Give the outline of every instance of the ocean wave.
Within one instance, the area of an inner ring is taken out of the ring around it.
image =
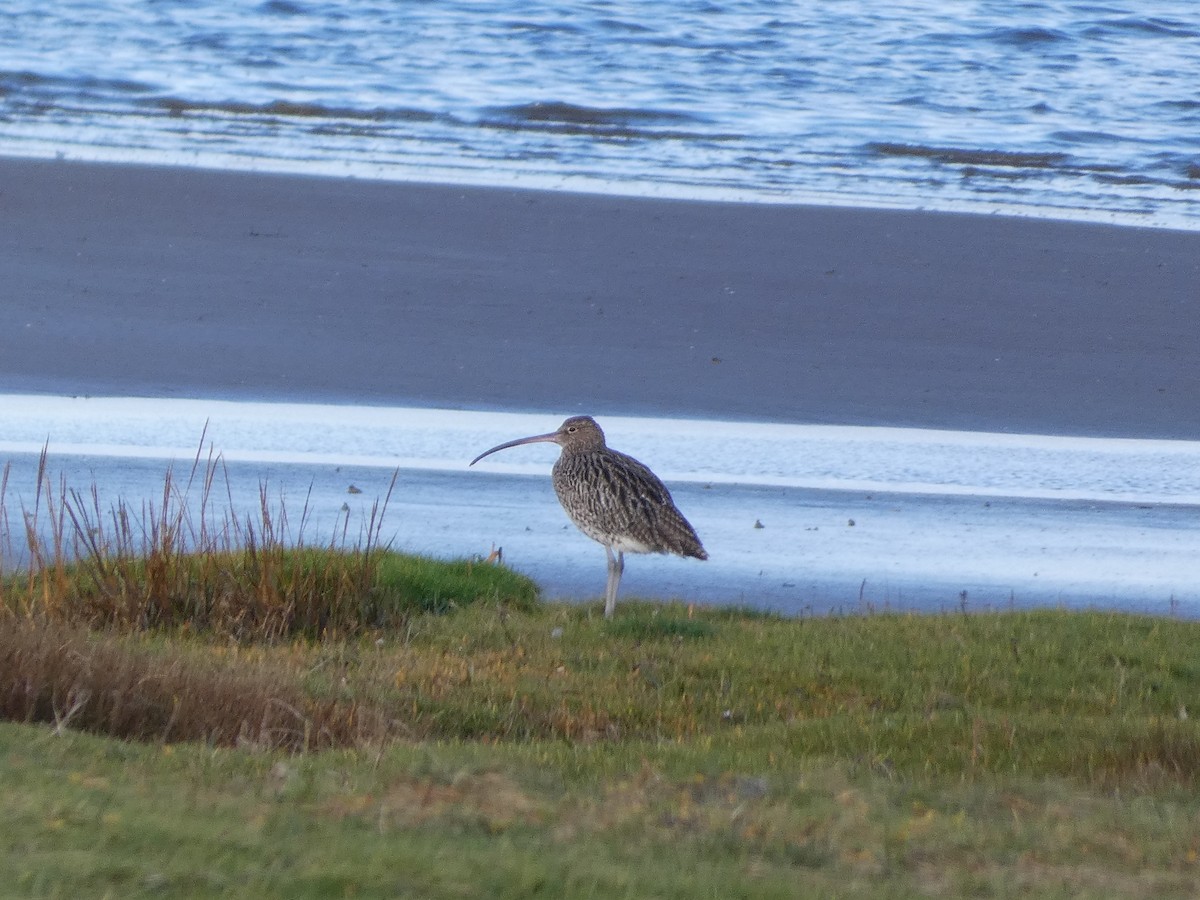
[[[1054,29],[1038,27],[1027,27],[1023,28],[998,28],[987,31],[982,35],[983,39],[997,43],[1025,48],[1040,48],[1049,44],[1069,43],[1072,39],[1065,32]]]
[[[685,141],[737,141],[743,136],[736,134],[714,134],[699,130],[685,130],[673,126],[701,122],[697,117],[669,111],[623,108],[596,108],[561,102],[535,102],[485,110],[478,124],[488,128],[519,131],[533,131],[563,134],[584,134],[607,138]]]
[[[147,83],[135,80],[120,78],[107,78],[89,75],[61,75],[42,73],[30,70],[8,71],[0,70],[0,93],[5,93],[38,88],[54,88],[60,91],[85,91],[92,92],[101,91],[116,94],[142,94],[154,91],[155,87]]]
[[[1118,35],[1122,36],[1129,35],[1151,38],[1163,37],[1180,38],[1194,38],[1200,35],[1194,26],[1179,21],[1155,18],[1128,17],[1128,18],[1103,20],[1084,30],[1084,35],[1091,38]]]
[[[160,97],[145,101],[146,105],[162,109],[175,117],[193,113],[216,113],[228,115],[265,116],[295,118],[315,118],[339,120],[390,122],[401,121],[429,122],[449,119],[444,115],[419,109],[391,108],[360,109],[328,106],[317,103],[306,103],[278,100],[263,103],[200,101],[169,97]]]
[[[1023,152],[967,148],[939,147],[897,143],[871,142],[865,146],[871,152],[882,156],[919,157],[936,162],[959,165],[1046,169],[1060,167],[1072,160],[1069,155],[1061,152]]]
[[[701,121],[696,117],[688,114],[670,111],[632,108],[598,108],[557,101],[538,101],[529,103],[491,108],[486,112],[494,117],[507,119],[517,122],[546,122],[594,126],[631,126],[694,123]]]

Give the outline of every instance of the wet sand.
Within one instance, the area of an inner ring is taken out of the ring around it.
[[[545,411],[551,419],[577,412],[1199,439],[1200,234],[994,216],[680,201],[49,161],[0,160],[0,392],[295,400]]]

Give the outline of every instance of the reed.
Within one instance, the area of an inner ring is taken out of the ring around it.
[[[127,631],[186,628],[245,641],[274,641],[298,636],[312,639],[402,627],[413,612],[437,610],[489,599],[527,607],[536,601],[537,587],[504,567],[472,560],[442,561],[396,553],[383,536],[384,517],[395,490],[398,473],[355,528],[348,509],[325,540],[312,541],[311,488],[297,516],[272,495],[267,482],[260,483],[257,508],[243,514],[234,504],[228,472],[220,455],[202,451],[203,442],[184,477],[168,467],[159,496],[135,506],[120,498],[106,508],[95,485],[83,491],[51,476],[45,447],[39,459],[33,507],[20,506],[22,547],[15,548],[6,501],[9,468],[0,479],[0,509],[9,559],[24,558],[26,565],[0,574],[0,607],[19,617]]]

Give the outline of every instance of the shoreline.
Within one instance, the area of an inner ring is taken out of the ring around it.
[[[1200,434],[1194,411],[1200,377],[1188,357],[1200,338],[1200,232],[961,213],[679,200],[132,165],[0,158],[0,213],[12,226],[0,249],[9,300],[0,312],[0,392],[274,400],[652,416],[1195,440]]]
[[[1160,211],[1130,212],[964,199],[945,201],[933,196],[916,205],[878,195],[841,193],[833,191],[794,192],[752,187],[736,188],[643,180],[608,181],[585,175],[537,175],[519,172],[497,172],[485,169],[350,163],[337,167],[308,160],[250,157],[234,154],[199,153],[177,158],[155,151],[139,151],[135,148],[89,148],[88,155],[66,154],[56,145],[42,153],[0,150],[0,158],[21,162],[61,162],[86,165],[117,165],[150,168],[179,168],[205,172],[359,181],[452,188],[479,188],[649,200],[822,208],[826,207],[880,211],[989,216],[1183,232],[1200,232],[1200,221],[1191,216],[1165,214]]]

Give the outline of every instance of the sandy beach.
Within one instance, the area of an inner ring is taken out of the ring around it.
[[[9,159],[0,161],[0,292],[0,392],[325,401],[544,411],[549,415],[590,412],[1141,437],[1200,439],[1196,402],[1200,392],[1200,233],[942,213],[655,200],[545,192]]]

